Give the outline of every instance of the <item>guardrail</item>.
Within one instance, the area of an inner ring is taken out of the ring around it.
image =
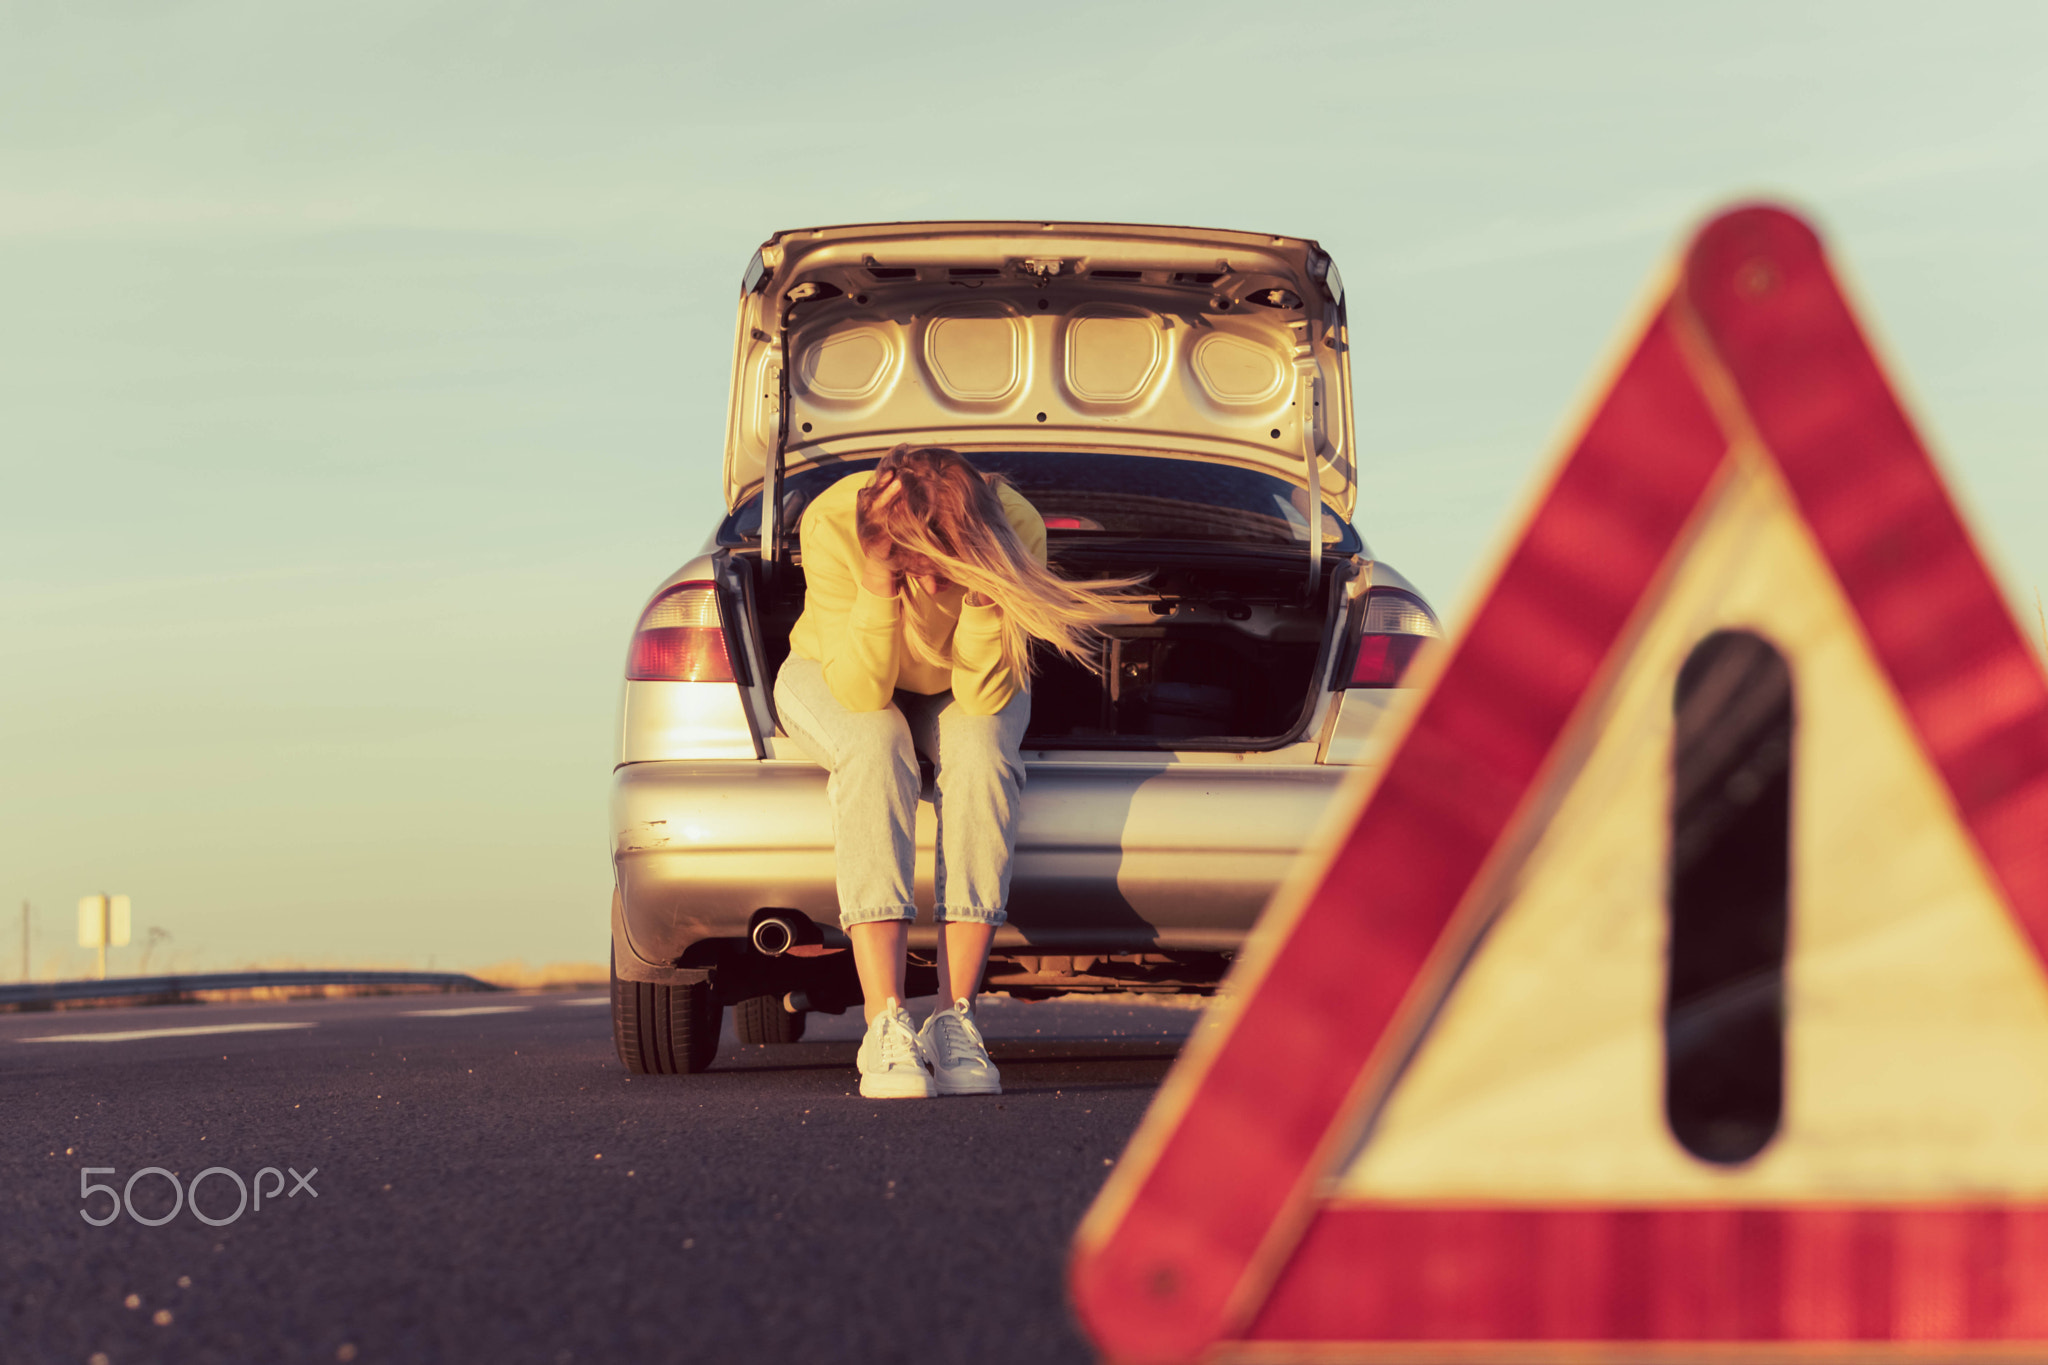
[[[24,983],[0,985],[0,1010],[44,1007],[65,1003],[127,999],[173,1000],[201,993],[272,988],[341,986],[388,987],[418,986],[453,991],[494,991],[501,988],[462,973],[383,971],[314,971],[235,972]]]

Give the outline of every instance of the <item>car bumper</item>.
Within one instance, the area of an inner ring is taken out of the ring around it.
[[[1229,756],[1231,763],[1028,762],[1008,914],[997,944],[1071,950],[1220,949],[1237,946],[1320,822],[1333,795],[1353,769],[1308,763],[1259,765]],[[611,808],[624,949],[646,965],[674,963],[699,940],[743,937],[757,909],[799,909],[830,932],[838,925],[832,828],[824,771],[812,763],[779,761],[668,761],[626,764],[615,771]],[[932,903],[933,810],[927,802],[919,810],[917,882],[921,905]],[[912,942],[930,938],[929,924],[919,925]]]

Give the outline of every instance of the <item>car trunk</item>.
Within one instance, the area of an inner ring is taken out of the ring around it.
[[[1325,556],[1317,590],[1307,591],[1307,555],[1262,549],[1080,543],[1054,535],[1048,553],[1054,569],[1073,579],[1148,572],[1125,620],[1111,625],[1093,669],[1047,651],[1040,656],[1025,747],[1047,749],[1254,749],[1274,747],[1296,738],[1309,720],[1328,670],[1326,648],[1340,613],[1341,587],[1355,569],[1352,555]],[[780,566],[766,590],[751,595],[760,605],[760,644],[771,674],[788,654],[788,635],[803,606],[801,564]],[[758,561],[746,555],[747,570],[758,574]]]

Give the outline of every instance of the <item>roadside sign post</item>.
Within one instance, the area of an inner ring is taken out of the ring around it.
[[[126,894],[110,895],[101,893],[82,897],[79,902],[79,946],[97,948],[97,976],[104,981],[107,975],[107,947],[127,946],[130,942],[132,927],[132,899]]]
[[[22,961],[21,980],[25,983],[31,979],[31,903],[25,898],[22,904]]]
[[[1382,771],[1361,775],[1272,907],[1077,1234],[1070,1286],[1079,1316],[1109,1361],[1932,1361],[2048,1359],[2048,761],[2048,678],[1867,344],[1810,228],[1785,211],[1753,206],[1702,228],[1554,470]]]

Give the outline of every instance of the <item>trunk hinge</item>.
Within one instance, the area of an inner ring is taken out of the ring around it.
[[[1301,424],[1306,479],[1307,505],[1305,512],[1308,534],[1309,568],[1304,600],[1313,605],[1319,587],[1322,568],[1323,542],[1319,439],[1322,426],[1322,384],[1318,367],[1310,360],[1299,360],[1297,364],[1297,407]]]
[[[785,532],[782,522],[782,494],[783,468],[789,436],[792,402],[790,359],[791,318],[797,304],[807,300],[820,292],[816,283],[806,283],[791,289],[785,297],[780,313],[777,339],[779,362],[774,379],[777,408],[776,437],[764,472],[761,523],[761,558],[765,582],[780,559]]]

